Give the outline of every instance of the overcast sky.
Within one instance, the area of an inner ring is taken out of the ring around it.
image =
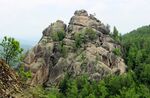
[[[5,35],[14,37],[19,39],[23,39],[21,41],[27,41],[34,44],[41,38],[43,29],[47,27],[51,23],[59,19],[65,21],[63,22],[68,23],[75,10],[83,9],[87,10],[90,14],[96,13],[96,17],[100,20],[105,24],[109,24],[111,27],[116,26],[120,32],[121,33],[123,34],[143,25],[149,25],[150,23],[150,0],[0,0],[0,37],[2,37]]]

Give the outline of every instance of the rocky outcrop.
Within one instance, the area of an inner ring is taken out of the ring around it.
[[[14,73],[16,72],[12,70],[4,61],[0,60],[0,98],[12,98],[12,95],[15,93],[21,92],[21,84],[18,80],[18,77],[16,73]]]
[[[63,79],[66,74],[70,74],[73,77],[85,74],[89,76],[89,79],[99,80],[109,74],[120,74],[124,73],[126,69],[126,65],[124,64],[124,60],[120,57],[114,54],[113,50],[117,48],[120,48],[120,45],[116,44],[114,40],[109,36],[109,30],[108,26],[106,26],[99,20],[92,15],[88,15],[88,13],[84,10],[78,10],[80,11],[75,11],[74,15],[71,19],[69,23],[68,28],[64,22],[59,20],[54,23],[53,23],[43,31],[43,35],[41,39],[37,45],[27,52],[26,56],[24,60],[25,66],[31,69],[33,75],[30,84],[34,85],[39,84],[46,85],[44,86],[58,85],[61,80]]]
[[[93,16],[95,15],[91,15],[91,13],[89,17],[88,14],[85,10],[78,10],[80,11],[75,11],[74,15],[71,19],[69,23],[68,30],[69,34],[70,32],[74,33],[80,31],[82,28],[87,27],[95,29],[97,32],[100,32],[104,34],[108,34],[109,32],[109,28],[102,23],[100,22],[102,21],[100,21]]]

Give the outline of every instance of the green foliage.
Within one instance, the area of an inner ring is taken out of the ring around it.
[[[129,33],[124,35],[123,38],[122,42],[124,49],[124,58],[126,62],[130,69],[131,68],[133,70],[137,69],[139,65],[141,65],[150,64],[150,43],[149,45],[150,41],[150,26],[144,26],[140,28],[137,28],[139,29],[133,31]]]
[[[140,97],[141,98],[149,98],[150,96],[150,90],[146,85],[140,84],[141,85],[137,86],[137,91]]]
[[[135,71],[137,75],[137,77],[138,77],[140,82],[145,84],[149,85],[150,81],[150,64],[143,64],[139,66],[138,66],[136,70]]]
[[[123,98],[149,98],[150,94],[150,92],[149,88],[148,88],[144,85],[140,84],[138,87],[138,85],[127,89],[123,89],[121,92],[121,93],[120,97]]]
[[[114,27],[113,32],[114,39],[115,37],[116,39],[119,35],[119,33],[116,27]]]
[[[30,70],[26,71],[25,70],[24,66],[20,66],[19,71],[18,69],[18,73],[20,77],[22,80],[23,81],[25,81],[31,78],[31,71]]]
[[[60,41],[62,41],[64,39],[65,35],[65,31],[61,31],[57,32],[59,40]]]
[[[64,42],[59,42],[58,47],[58,48],[60,52],[62,57],[66,57],[67,56],[68,48],[62,43]]]
[[[53,36],[51,36],[54,41],[62,41],[65,37],[65,31],[63,30],[59,30],[61,31],[53,32],[52,35]]]
[[[56,31],[54,34],[53,32],[51,36],[53,41],[59,41],[58,35]]]
[[[121,93],[120,97],[123,98],[139,98],[139,96],[136,92],[136,88],[134,87],[132,88],[124,89],[119,93]]]
[[[2,41],[1,43],[0,41],[0,47],[1,45],[0,52],[0,58],[6,61],[6,63],[12,66],[19,62],[20,58],[20,54],[21,54],[23,50],[24,49],[20,48],[20,43],[16,40],[14,38],[8,37],[5,36]]]
[[[67,87],[66,94],[67,98],[76,98],[76,97],[78,94],[78,92],[76,80],[70,80],[70,82],[67,82]]]
[[[122,89],[126,89],[131,87],[135,85],[135,82],[133,77],[133,73],[131,72],[128,73],[120,76],[117,76],[109,77],[108,81],[106,81],[106,84],[110,92],[109,91],[109,95],[121,94],[120,93],[120,92]]]
[[[74,37],[75,39],[75,46],[78,48],[80,48],[82,43],[84,43],[86,39],[85,38],[85,33],[80,32],[76,32],[78,33],[75,33]]]
[[[88,39],[89,38],[91,41],[97,38],[96,32],[91,28],[86,28],[84,32],[86,33]]]
[[[102,97],[100,98],[104,98],[109,95],[108,91],[108,87],[107,89],[106,84],[104,80],[103,80],[99,82],[97,86],[97,95],[100,96]]]
[[[73,77],[71,74],[67,74],[64,79],[60,84],[58,88],[60,92],[54,93],[50,93],[52,92],[46,93],[45,91],[39,92],[41,97],[48,96],[46,95],[50,94],[49,97],[52,98],[103,98],[149,98],[150,94],[150,43],[150,37],[148,32],[146,31],[150,31],[150,27],[145,26],[143,30],[139,29],[132,32],[128,34],[123,36],[122,43],[122,44],[124,48],[124,58],[128,67],[128,71],[125,73],[121,75],[110,75],[99,81],[89,80],[88,76],[85,75]],[[76,47],[81,47],[81,44],[86,43],[88,39],[89,40],[93,40],[96,38],[92,37],[92,38],[88,37],[88,35],[93,36],[95,36],[95,34],[91,35],[86,33],[88,31],[84,30],[87,31],[83,33],[80,32],[75,34],[75,37]],[[86,66],[87,64],[84,54],[80,54],[82,53],[80,50],[79,55],[79,60],[82,60],[81,68]],[[112,52],[117,55],[122,55],[120,50],[121,49],[117,48]],[[63,44],[60,44],[60,50],[63,51]],[[121,40],[116,37],[117,41],[121,41]],[[118,33],[114,33],[114,35],[118,36]],[[115,30],[113,31],[117,32],[119,31]],[[137,32],[141,31],[140,32],[140,33]],[[95,58],[98,59],[98,57]]]
[[[135,73],[135,81],[137,85],[133,88],[131,88],[127,90],[123,93],[122,92],[123,96],[127,96],[125,98],[129,97],[140,98],[149,98],[150,94],[149,92],[150,88],[150,55],[150,25],[148,26],[144,26],[135,30],[134,30],[129,33],[124,35],[122,40],[122,44],[124,48],[124,57],[125,61],[128,66],[129,70],[133,70]],[[132,92],[132,97],[131,95]],[[143,92],[144,91],[146,92]]]
[[[62,81],[59,87],[59,91],[57,88],[54,88],[52,87],[46,90],[42,87],[41,86],[37,86],[33,88],[28,89],[29,95],[32,95],[33,98],[149,98],[150,94],[150,92],[149,88],[144,85],[136,85],[132,77],[133,73],[129,72],[130,73],[119,76],[112,76],[108,77],[105,79],[98,82],[99,81],[89,81],[87,77],[85,76],[81,76],[74,78],[74,79],[68,76]],[[25,94],[28,95],[28,93]],[[112,86],[114,87],[111,87]]]
[[[90,95],[85,98],[96,98],[95,95],[91,94]]]
[[[80,32],[76,32],[74,36],[75,42],[75,44],[77,48],[81,47],[81,44],[86,43],[86,42],[95,40],[97,37],[96,32],[91,28],[87,28],[85,29]]]
[[[41,86],[37,85],[39,86],[31,87],[29,88],[22,93],[21,97],[24,98],[63,98],[58,96],[60,96],[58,92],[58,89],[52,87],[49,89],[45,89]]]
[[[121,52],[120,48],[115,48],[113,51],[114,54],[118,56],[121,56]]]
[[[62,52],[62,56],[65,57],[67,56],[68,48],[64,46],[63,45],[61,50]]]
[[[134,74],[133,72],[129,72],[126,74],[124,74],[120,76],[110,76],[104,79],[105,80],[95,81],[89,81],[88,77],[83,75],[84,76],[79,76],[75,78],[67,77],[66,76],[63,82],[62,80],[62,82],[59,89],[61,94],[64,98],[71,98],[69,97],[78,98],[128,98],[132,98],[132,96],[136,97],[140,92],[140,89],[138,93],[137,94],[136,89],[137,89],[136,84],[134,80]],[[149,90],[145,88],[146,92],[147,92],[146,95],[149,91]],[[132,92],[134,94],[130,95],[128,95]],[[125,96],[127,97],[123,97],[124,96]],[[139,96],[137,97],[139,98]],[[133,88],[135,89],[132,89]]]
[[[113,39],[118,42],[120,43],[121,39],[121,35],[117,29],[118,28],[114,27],[112,34]]]
[[[86,55],[87,54],[83,53],[81,55],[81,59],[83,62],[86,58]]]

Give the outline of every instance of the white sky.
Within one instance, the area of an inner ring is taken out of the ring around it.
[[[149,25],[150,23],[150,0],[0,0],[0,37],[2,37],[5,35],[14,37],[20,39],[31,44],[36,43],[41,38],[43,29],[45,28],[51,23],[59,19],[63,20],[66,23],[68,23],[75,10],[83,9],[87,10],[90,14],[96,13],[96,17],[101,20],[104,24],[109,24],[111,27],[116,26],[120,32],[121,33],[123,34],[143,25]]]

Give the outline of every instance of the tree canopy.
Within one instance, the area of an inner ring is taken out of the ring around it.
[[[2,41],[1,43],[0,41],[0,48],[1,46],[0,51],[0,58],[6,61],[6,63],[10,65],[14,65],[15,63],[19,61],[20,57],[20,53],[21,54],[23,50],[20,46],[20,45],[19,41],[15,40],[14,38],[5,36]]]

